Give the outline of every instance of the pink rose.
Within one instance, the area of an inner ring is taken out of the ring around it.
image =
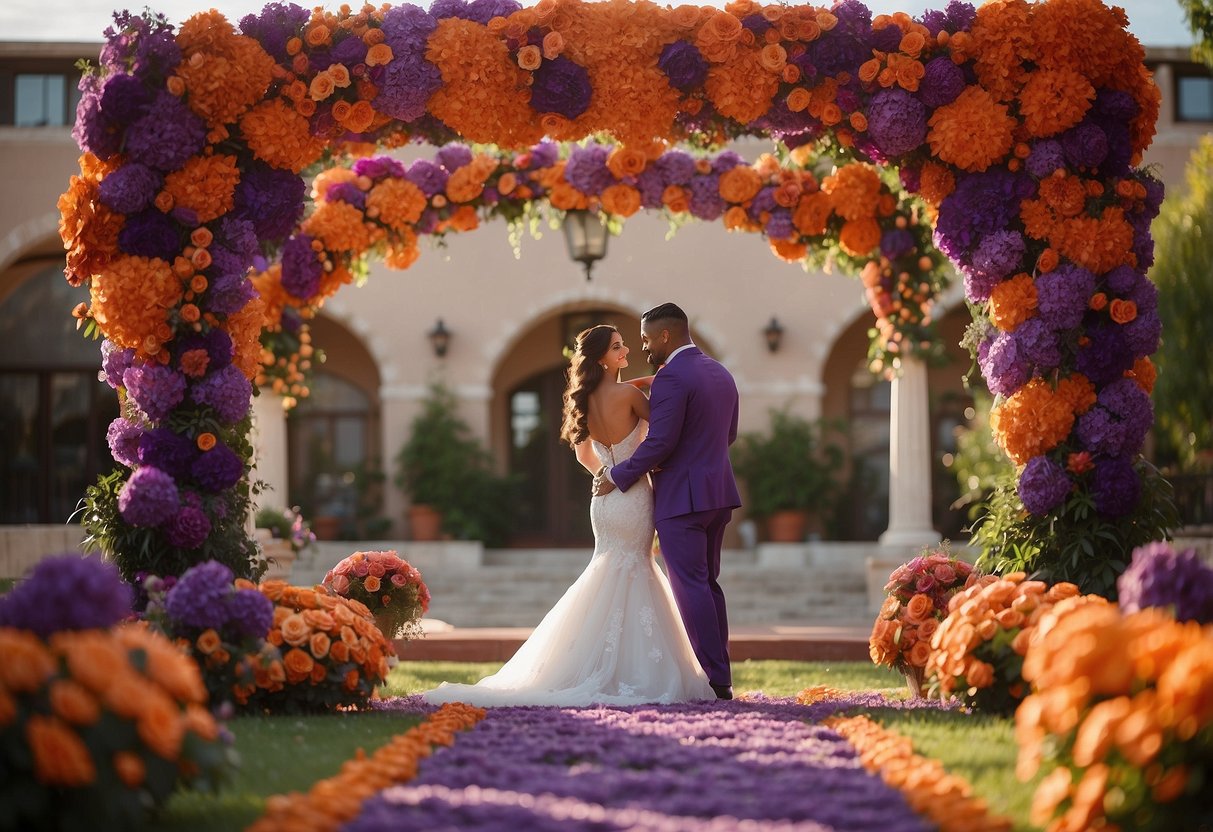
[[[370,565],[364,560],[358,560],[353,566],[353,571],[356,576],[361,577],[366,577],[369,573]]]
[[[386,572],[384,564],[379,561],[373,561],[369,563],[368,570],[370,575],[378,578],[382,578]]]
[[[344,595],[348,591],[350,584],[349,578],[342,574],[340,574],[333,577],[330,584],[333,590],[340,595]]]
[[[929,593],[936,585],[936,579],[929,574],[926,574],[918,578],[915,586],[919,593]]]
[[[397,572],[391,576],[390,580],[393,585],[397,587],[404,587],[407,582],[407,578],[401,573]]]
[[[956,580],[957,574],[953,567],[946,563],[940,563],[933,567],[932,573],[936,580],[943,584],[950,584]]]

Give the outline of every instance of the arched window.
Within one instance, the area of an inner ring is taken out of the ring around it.
[[[108,385],[98,383],[100,342],[81,337],[67,312],[89,296],[86,290],[72,287],[63,279],[61,263],[37,271],[0,302],[0,524],[66,523],[87,487],[115,466],[105,440],[108,423],[119,414],[116,394]]]

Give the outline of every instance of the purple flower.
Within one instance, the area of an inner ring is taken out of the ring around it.
[[[104,31],[107,41],[100,55],[100,65],[111,70],[129,70],[141,77],[154,75],[161,77],[168,75],[181,60],[181,52],[176,43],[173,28],[165,19],[133,14],[128,11],[117,12],[113,13],[114,25]]]
[[[587,69],[562,55],[553,59],[544,61],[532,74],[530,107],[538,113],[556,113],[570,120],[575,119],[588,109],[592,89]]]
[[[230,364],[233,353],[233,346],[230,336],[223,330],[216,328],[212,328],[203,333],[190,333],[179,337],[173,344],[174,355],[178,364],[185,353],[197,349],[205,349],[208,356],[208,370],[213,372]]]
[[[107,442],[113,459],[120,464],[130,468],[134,467],[138,464],[140,440],[143,430],[139,424],[129,421],[120,415],[112,421],[107,430]]]
[[[666,185],[661,173],[652,165],[650,165],[635,178],[635,184],[640,193],[642,205],[646,208],[653,209],[660,209],[663,205],[663,196]]]
[[[1044,179],[1052,175],[1055,170],[1066,168],[1066,160],[1064,151],[1059,141],[1049,139],[1038,141],[1032,146],[1025,165],[1028,172],[1037,179]]]
[[[196,403],[211,407],[220,421],[226,424],[235,424],[246,416],[250,408],[252,392],[252,385],[238,368],[230,365],[210,374],[192,387],[191,397]]]
[[[201,151],[205,143],[206,127],[203,121],[179,98],[166,91],[161,91],[149,107],[147,113],[128,127],[125,148],[129,160],[166,172],[180,169],[187,159]]]
[[[118,153],[121,147],[123,133],[120,125],[116,124],[102,114],[100,82],[95,76],[84,75],[78,85],[81,96],[76,108],[75,121],[71,135],[82,151],[92,153],[102,160],[108,160]]]
[[[1030,367],[1028,359],[1020,353],[1019,341],[1012,333],[1000,332],[992,341],[982,342],[990,345],[979,351],[979,367],[990,391],[996,395],[1008,396],[1024,384],[1030,377]]]
[[[1080,416],[1077,425],[1077,436],[1087,450],[1112,456],[1122,456],[1136,453],[1142,445],[1153,421],[1153,407],[1149,396],[1132,379],[1122,378],[1108,385],[1099,391],[1096,405]]]
[[[684,39],[665,45],[658,62],[658,66],[668,77],[671,86],[684,92],[688,92],[702,84],[707,77],[708,65],[698,48]]]
[[[245,274],[246,268],[238,271],[214,271],[207,294],[207,304],[211,312],[221,315],[230,315],[244,308],[257,294],[255,287]],[[212,257],[216,252],[212,251]]]
[[[1203,625],[1213,623],[1213,569],[1202,561],[1195,549],[1190,548],[1177,553],[1167,542],[1158,541],[1136,548],[1133,553],[1131,564],[1119,578],[1117,584],[1120,608],[1127,614],[1150,608],[1170,609],[1177,621],[1193,621]]]
[[[396,56],[385,68],[379,91],[373,102],[376,110],[403,122],[412,122],[424,115],[429,98],[442,84],[441,73],[435,65],[424,58],[424,41],[400,43],[393,44],[389,38]],[[398,7],[390,10],[389,15],[399,9],[408,7]]]
[[[1077,265],[1065,263],[1053,271],[1039,275],[1035,280],[1039,317],[1056,330],[1067,330],[1078,326],[1081,322],[1095,289],[1096,280],[1091,272]]]
[[[1086,344],[1079,347],[1076,356],[1076,369],[1086,375],[1098,388],[1122,377],[1125,371],[1131,368],[1134,360],[1134,354],[1128,347],[1126,337],[1120,326],[1107,321],[1101,321],[1087,327],[1085,334],[1088,340]]]
[[[1086,121],[1064,132],[1061,137],[1061,142],[1067,161],[1074,167],[1096,168],[1105,160],[1109,148],[1107,134],[1097,125],[1090,121]]]
[[[123,581],[115,564],[102,560],[100,556],[83,557],[74,552],[42,558],[25,578],[0,598],[0,626],[30,631],[45,639],[57,632],[109,628],[130,616],[132,610],[133,594],[131,587]]]
[[[464,0],[434,0],[430,7],[430,13],[434,18],[441,19],[450,17],[463,18],[467,18],[468,14],[468,3]]]
[[[216,237],[217,243],[241,261],[241,270],[245,269],[252,259],[260,250],[260,242],[252,222],[234,217],[230,213],[221,220]],[[212,246],[212,256],[216,247]]]
[[[921,145],[927,135],[926,108],[922,102],[909,93],[899,88],[889,88],[876,93],[869,102],[868,117],[868,134],[882,152],[890,157],[904,155]],[[883,31],[893,31],[900,39],[900,30],[894,25]]]
[[[163,177],[157,172],[145,166],[137,164],[129,164],[122,166],[101,180],[99,187],[99,197],[102,203],[117,213],[128,214],[137,214],[152,204],[156,194],[163,184]]]
[[[234,575],[230,568],[218,561],[208,560],[187,569],[165,597],[165,611],[177,626],[198,630],[222,628],[227,618],[227,608],[226,601],[233,589]]]
[[[165,530],[168,541],[171,545],[183,549],[196,549],[206,540],[211,530],[211,523],[205,512],[198,508],[190,506],[182,507],[167,525]]]
[[[405,166],[399,161],[388,156],[361,157],[354,162],[352,168],[353,172],[359,176],[366,176],[375,182],[386,178],[403,178],[405,174]]]
[[[956,99],[965,88],[964,72],[948,56],[939,56],[926,63],[924,76],[921,81],[918,93],[923,103],[928,107],[934,109],[950,103]]]
[[[153,207],[127,217],[125,224],[118,234],[118,242],[121,249],[127,254],[164,260],[171,263],[183,249],[181,229],[173,219]]]
[[[185,377],[170,366],[146,363],[139,363],[131,366],[123,373],[123,385],[138,408],[153,422],[158,422],[164,419],[184,398],[186,383]]]
[[[607,167],[606,162],[609,152],[608,148],[597,144],[591,144],[584,147],[573,147],[564,170],[565,179],[582,193],[593,196],[599,195],[607,187],[615,183],[614,176]]]
[[[1091,488],[1097,512],[1105,518],[1115,518],[1123,516],[1133,511],[1137,504],[1141,493],[1141,482],[1131,460],[1121,457],[1098,460],[1092,473]]]
[[[161,470],[145,465],[135,470],[120,491],[118,502],[119,511],[125,521],[135,526],[153,527],[158,526],[170,519],[178,511],[179,499],[177,487],[171,476]]]
[[[1045,322],[1038,317],[1032,317],[1020,324],[1013,332],[1016,343],[1017,354],[1042,371],[1058,367],[1061,359],[1059,340],[1055,331]]]
[[[892,228],[883,232],[880,245],[882,255],[890,260],[895,260],[911,251],[915,244],[914,236],[905,228]]]
[[[1045,456],[1037,456],[1029,460],[1019,478],[1017,488],[1018,493],[1026,509],[1031,513],[1038,516],[1046,515],[1059,506],[1070,492],[1072,484],[1065,470],[1061,465]]]
[[[198,452],[194,440],[167,427],[160,427],[143,432],[139,439],[138,452],[138,462],[142,465],[159,469],[170,475],[176,481],[187,475],[191,464]]]
[[[424,47],[430,35],[437,26],[437,20],[427,11],[414,4],[402,4],[389,9],[384,15],[381,27],[385,36],[385,41],[392,47],[396,58],[400,58],[401,52],[397,50],[397,46],[407,46],[424,53]]]
[[[226,598],[227,618],[224,628],[238,637],[242,636],[263,639],[268,635],[273,622],[274,606],[273,602],[259,591],[254,589],[237,589]]]
[[[959,179],[955,190],[942,201],[934,235],[937,247],[955,262],[964,258],[980,238],[996,231],[1006,230],[1018,217],[1020,201],[1034,192],[1035,186],[1030,178],[1012,173],[1003,168],[992,168],[984,172],[970,174]]]
[[[329,186],[324,195],[325,201],[340,201],[353,205],[361,210],[365,208],[366,193],[353,182],[339,182]]]
[[[950,0],[947,7],[948,23],[948,31],[955,33],[969,30],[976,18],[976,10],[973,4],[957,0]]]
[[[535,170],[550,167],[559,161],[560,147],[557,143],[549,141],[543,141],[530,148],[530,162],[526,169]]]
[[[1144,312],[1139,311],[1137,317],[1123,326],[1125,346],[1129,354],[1130,362],[1137,357],[1150,355],[1157,351],[1160,343],[1162,325],[1157,309],[1148,309]]]
[[[233,216],[251,223],[255,233],[260,239],[279,240],[284,238],[292,231],[302,214],[306,188],[302,178],[288,170],[275,169],[261,163],[252,163],[244,168],[235,192]]]
[[[986,277],[1002,279],[1018,271],[1022,263],[1026,247],[1023,237],[1018,231],[1000,230],[984,236],[973,253],[971,267],[973,271]]]
[[[473,152],[466,145],[455,143],[450,143],[439,149],[436,154],[436,161],[449,173],[468,165],[474,160]]]
[[[323,266],[312,247],[312,238],[304,233],[290,238],[283,248],[281,264],[281,281],[284,289],[292,296],[302,299],[309,299],[318,292],[323,271]]]
[[[244,473],[244,464],[240,457],[225,445],[220,443],[208,451],[201,453],[191,467],[191,473],[196,481],[208,491],[217,493],[225,490],[236,484]]]
[[[770,212],[770,216],[764,229],[766,236],[771,240],[790,239],[798,234],[792,219],[791,210],[784,208],[776,208]]]
[[[102,366],[105,382],[115,390],[123,386],[123,374],[131,365],[134,359],[134,350],[120,347],[109,339],[105,339],[101,344]]]
[[[966,298],[971,302],[979,304],[984,303],[989,300],[993,290],[1002,280],[1002,276],[977,271],[971,268],[962,267],[961,269]]]
[[[522,5],[514,0],[471,0],[467,7],[466,19],[485,25],[495,17],[507,17],[521,9]]]
[[[431,197],[444,191],[449,174],[441,165],[425,159],[421,159],[412,163],[406,173],[406,178],[420,189],[427,197]]]
[[[310,18],[309,11],[292,3],[269,3],[263,7],[260,15],[247,15],[240,19],[240,29],[242,33],[256,40],[279,64],[286,64],[290,61],[287,49],[287,42],[301,31]]]

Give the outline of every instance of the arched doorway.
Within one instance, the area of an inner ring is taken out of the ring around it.
[[[110,386],[97,383],[100,360],[96,342],[80,337],[73,320],[63,313],[89,297],[86,289],[72,287],[63,280],[62,261],[42,260],[17,267],[5,277],[18,279],[14,272],[27,268],[28,274],[0,299],[0,524],[66,523],[88,486],[115,467],[106,440],[107,427],[119,412],[117,395]]]
[[[319,537],[362,540],[382,532],[382,472],[380,445],[380,377],[375,359],[359,338],[335,319],[321,315],[311,322],[312,343],[326,358],[315,374],[309,396],[302,399],[287,417],[288,503],[299,506],[305,516],[311,520]]]

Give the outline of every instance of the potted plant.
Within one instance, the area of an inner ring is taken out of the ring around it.
[[[767,520],[768,539],[781,542],[804,541],[810,517],[819,517],[831,505],[837,486],[837,475],[845,457],[839,444],[822,439],[827,426],[819,421],[815,423],[790,413],[785,409],[772,409],[769,433],[744,433],[735,444],[732,453],[734,471],[744,482],[748,498],[745,503],[748,513],[757,520]]]
[[[269,565],[265,578],[288,578],[294,562],[302,551],[314,543],[317,537],[303,518],[298,506],[286,509],[263,508],[258,511],[255,518],[255,528],[269,531],[271,536],[270,540],[262,542],[262,550]]]
[[[449,389],[440,384],[434,384],[411,428],[409,438],[398,453],[396,483],[410,499],[409,527],[414,540],[433,540],[448,535],[454,538],[482,540],[487,547],[501,545],[508,530],[508,500],[501,499],[510,481],[493,473],[491,456],[458,415],[456,399]]]

